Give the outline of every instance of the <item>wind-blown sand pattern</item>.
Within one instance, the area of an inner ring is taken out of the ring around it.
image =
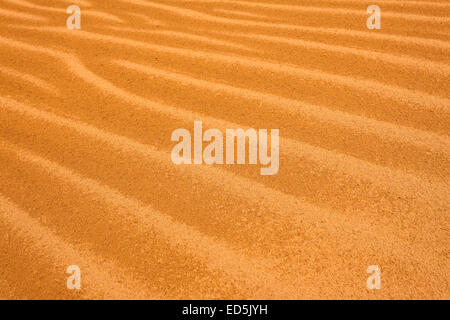
[[[164,0],[1,0],[0,15],[0,299],[433,299],[450,299],[450,5],[449,1],[263,0],[204,0],[200,1]],[[192,131],[195,119],[203,121],[203,128],[280,128],[280,171],[274,176],[261,176],[257,165],[173,165],[171,133],[181,127]],[[366,29],[367,7],[374,3],[382,8],[382,30]],[[82,290],[67,290],[66,267],[78,264],[82,273]],[[73,3],[81,8],[82,30],[66,29],[67,7]],[[381,266],[381,290],[366,289],[366,268],[371,265]]]

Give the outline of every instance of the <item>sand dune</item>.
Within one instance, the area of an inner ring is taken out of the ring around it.
[[[160,0],[74,1],[64,0],[4,0],[0,8],[0,299],[351,299],[450,299],[450,34],[450,6],[447,1],[376,1],[382,8],[382,30],[368,30],[365,23],[368,1],[344,0],[238,0],[166,1]],[[261,176],[256,165],[175,165],[171,160],[171,133],[178,128],[192,129],[195,120],[202,120],[204,128],[276,128],[280,130],[280,169],[275,176]],[[82,9],[82,30],[66,29],[66,6],[77,3]],[[66,289],[66,267],[77,264],[82,270],[82,290]],[[382,289],[368,291],[366,268],[378,264],[382,271]]]

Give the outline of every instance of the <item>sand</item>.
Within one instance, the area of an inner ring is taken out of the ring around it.
[[[448,1],[264,0],[205,0],[201,1],[163,0],[2,0],[0,14],[0,299],[450,299],[450,5]],[[203,129],[249,128],[280,129],[280,166],[277,175],[260,176],[260,165],[173,165],[171,133],[181,127],[192,131],[195,119],[203,122]],[[374,3],[382,8],[382,30],[367,30],[367,7]],[[81,7],[81,30],[66,29],[67,8],[71,3]],[[68,290],[66,268],[78,264],[82,274],[82,290]],[[381,268],[381,290],[368,290],[366,269],[373,264]]]

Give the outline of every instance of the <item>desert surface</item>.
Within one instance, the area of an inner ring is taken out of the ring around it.
[[[109,0],[0,0],[0,299],[450,299],[450,2],[442,0],[302,0]],[[203,122],[203,129],[251,128],[279,129],[279,172],[273,175],[260,175],[260,165],[175,165],[171,159],[173,131],[181,127],[193,131],[194,120]],[[368,5],[381,7],[381,30],[369,30],[366,25]],[[81,271],[81,290],[68,290],[66,269],[75,264]],[[81,29],[68,29],[66,8],[72,4],[81,8]],[[373,290],[367,288],[368,266],[380,266],[382,288]]]

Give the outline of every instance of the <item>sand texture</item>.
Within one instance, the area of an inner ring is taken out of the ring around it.
[[[0,0],[0,299],[440,299],[450,299],[450,2],[446,0],[304,0]],[[194,120],[202,120],[204,129],[251,128],[280,129],[280,166],[277,175],[261,176],[259,165],[175,165],[171,159],[171,133],[180,127],[192,131]],[[82,290],[68,290],[66,267],[77,264],[82,272]],[[367,7],[373,3],[381,7],[381,31],[366,28]],[[81,7],[81,30],[68,30],[66,8],[73,3]],[[373,264],[381,267],[381,290],[368,290],[366,268]]]

